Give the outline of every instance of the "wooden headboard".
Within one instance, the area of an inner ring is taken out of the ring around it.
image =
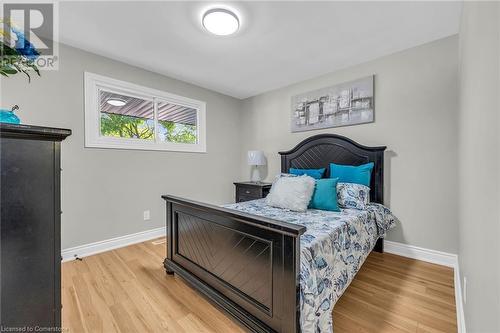
[[[308,138],[304,140],[291,150],[283,152],[278,152],[281,156],[281,172],[287,173],[290,168],[326,168],[325,177],[329,177],[330,170],[329,165],[331,163],[350,165],[360,165],[370,162],[374,162],[374,168],[372,174],[370,188],[370,201],[383,204],[384,172],[384,156],[385,146],[375,147],[367,147],[359,144],[348,138],[339,135],[331,134],[320,134]]]

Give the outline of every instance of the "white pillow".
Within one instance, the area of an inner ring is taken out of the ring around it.
[[[315,186],[315,180],[309,176],[304,175],[297,177],[279,177],[273,184],[269,194],[266,198],[266,203],[271,206],[302,212],[307,210],[307,208],[313,194]]]

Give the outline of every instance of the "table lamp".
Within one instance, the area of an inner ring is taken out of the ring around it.
[[[266,165],[266,160],[265,156],[263,152],[258,150],[250,150],[252,151],[248,151],[248,165],[252,166],[251,179],[252,182],[260,183],[261,179],[260,171],[258,167],[261,166]]]

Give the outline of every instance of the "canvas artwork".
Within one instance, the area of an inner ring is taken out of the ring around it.
[[[310,92],[297,95],[292,97],[292,111],[291,128],[292,132],[296,132],[326,128],[374,122],[374,77],[370,76],[356,80],[339,84],[329,87]]]

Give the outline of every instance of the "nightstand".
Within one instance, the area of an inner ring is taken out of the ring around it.
[[[254,200],[266,197],[269,192],[271,188],[272,183],[268,183],[258,182],[260,183],[252,182],[235,182],[234,184],[236,188],[235,198],[236,202],[242,202],[247,201]]]

